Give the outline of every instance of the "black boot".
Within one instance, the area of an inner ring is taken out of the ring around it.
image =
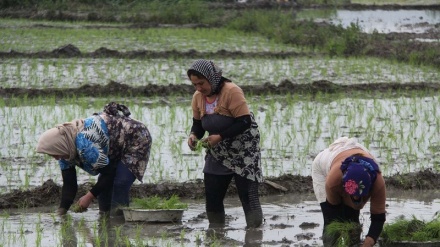
[[[246,212],[245,215],[247,226],[247,228],[256,228],[260,226],[261,226],[263,220],[262,211],[260,210],[251,210],[253,211]]]
[[[250,229],[246,229],[245,240],[243,247],[258,247],[262,246],[263,234],[263,230],[260,228],[248,228]]]
[[[209,228],[218,227],[223,227],[225,224],[225,213],[223,212],[207,212],[207,217],[209,221]]]

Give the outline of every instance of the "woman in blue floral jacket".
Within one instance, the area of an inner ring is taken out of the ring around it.
[[[75,198],[78,188],[77,182],[76,167],[79,167],[93,176],[99,175],[97,183],[91,188],[89,192],[78,200],[78,204],[82,210],[87,209],[94,198],[98,198],[100,213],[120,213],[119,206],[129,206],[129,190],[136,179],[142,182],[149,158],[152,140],[149,130],[143,123],[129,117],[130,111],[123,105],[112,102],[105,106],[102,112],[86,118],[62,124],[48,130],[41,135],[37,145],[37,152],[47,154],[58,160],[62,173],[63,182],[61,200],[58,211],[60,215],[67,213]]]

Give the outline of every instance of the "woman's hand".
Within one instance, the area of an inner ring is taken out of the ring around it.
[[[91,192],[88,192],[87,194],[81,197],[78,201],[78,205],[83,209],[87,209],[91,203],[95,198]]]
[[[364,241],[362,247],[371,247],[375,245],[375,243],[374,239],[369,236],[367,236]]]
[[[216,134],[217,135],[211,135],[201,140],[201,141],[206,143],[208,147],[213,147],[219,143],[221,140],[222,142],[222,137],[220,135]]]
[[[197,139],[197,137],[192,133],[191,133],[188,139],[188,144],[189,148],[193,151],[196,149]]]

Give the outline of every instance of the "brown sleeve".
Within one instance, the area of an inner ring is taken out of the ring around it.
[[[225,95],[223,95],[222,106],[226,107],[227,109],[234,118],[240,117],[246,115],[250,115],[250,111],[247,104],[244,94],[241,88],[236,85],[232,83],[226,83],[225,85],[224,92],[221,93]]]
[[[193,95],[192,102],[192,104],[193,118],[199,120],[201,119],[201,96],[203,95],[196,91]]]
[[[370,210],[371,214],[378,214],[385,213],[386,211],[386,188],[384,179],[381,173],[378,173],[377,176],[376,180],[373,186],[373,188],[371,192],[370,205]]]

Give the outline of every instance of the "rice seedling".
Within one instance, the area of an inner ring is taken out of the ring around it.
[[[153,209],[186,209],[188,208],[188,204],[184,203],[182,203],[177,195],[173,195],[167,199],[168,198],[163,198],[156,195],[151,197],[145,198],[134,198],[133,197],[131,206],[132,208]]]
[[[36,235],[35,246],[39,247],[37,246],[42,246],[42,234],[44,229],[41,225],[41,215],[39,215],[38,220],[38,221],[35,227],[36,227],[35,232],[36,230],[37,237]]]
[[[440,243],[440,222],[438,216],[429,221],[421,220],[414,215],[408,219],[403,216],[397,218],[394,222],[385,224],[381,236],[381,245],[387,246],[388,244],[399,243],[405,244],[405,241],[419,242],[424,243],[422,242]]]
[[[353,222],[341,222],[335,221],[326,226],[325,237],[329,237],[334,240],[332,247],[333,246],[342,247],[353,246],[360,242],[360,235],[362,231],[362,227],[360,224]]]
[[[418,96],[376,99],[344,98],[332,95],[333,100],[329,102],[324,95],[317,95],[313,102],[309,96],[288,95],[283,97],[275,96],[249,96],[249,104],[260,127],[262,154],[262,165],[268,168],[264,171],[267,176],[277,176],[284,173],[307,174],[307,167],[310,162],[310,156],[326,147],[329,141],[343,135],[355,135],[379,157],[386,175],[399,171],[411,171],[434,166],[430,158],[435,152],[436,141],[432,138],[438,131],[439,116],[432,114],[440,102],[437,96]],[[153,135],[153,145],[145,182],[156,181],[160,177],[182,181],[200,177],[204,155],[190,151],[186,143],[190,125],[190,100],[173,97],[166,98],[166,105],[163,100],[153,97],[147,100],[136,98],[66,98],[61,101],[49,96],[48,98],[24,99],[13,98],[0,101],[0,127],[3,143],[0,153],[3,158],[0,162],[1,175],[0,180],[10,188],[26,188],[40,184],[50,178],[61,181],[56,161],[48,157],[35,154],[34,148],[39,135],[56,124],[87,116],[101,110],[105,103],[112,100],[119,100],[127,105],[132,112],[132,116],[146,123]],[[95,181],[96,178],[80,172],[80,182]],[[429,150],[424,153],[419,150]]]
[[[141,237],[142,227],[141,225],[137,225],[136,228],[135,233],[136,231],[135,235],[135,239],[134,240],[135,246],[142,246],[144,244],[142,239]]]
[[[95,58],[82,58],[80,59],[33,59],[33,66],[17,65],[28,63],[23,59],[9,59],[0,68],[0,79],[4,87],[46,88],[51,87],[59,88],[76,87],[87,84],[106,85],[110,80],[133,86],[143,86],[147,84],[167,85],[171,82],[175,84],[187,84],[188,82],[182,69],[188,67],[188,61],[181,59],[151,59],[145,60],[106,58],[99,59]],[[299,57],[294,59],[269,59],[265,58],[245,59],[220,59],[218,62],[228,74],[232,80],[240,85],[258,85],[268,82],[277,84],[286,79],[298,83],[310,83],[317,80],[327,79],[337,84],[373,83],[371,81],[408,83],[423,82],[436,82],[439,73],[435,68],[424,66],[417,67],[400,64],[394,64],[386,61],[372,62],[378,60],[373,58],[352,59],[348,60],[337,58],[328,59]],[[325,74],[313,72],[324,69],[329,71],[337,69],[342,66],[348,70],[362,67],[367,72],[353,74],[329,72]],[[399,71],[396,77],[389,77],[390,71]],[[420,76],[415,79],[410,78],[415,74]],[[371,73],[378,67],[380,72]],[[280,69],[284,73],[275,73]]]

